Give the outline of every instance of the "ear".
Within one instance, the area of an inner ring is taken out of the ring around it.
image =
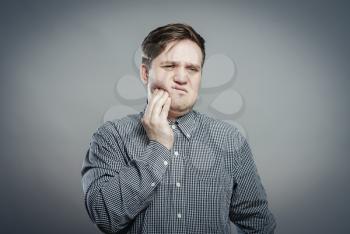
[[[143,84],[146,85],[148,84],[149,72],[147,66],[145,64],[141,63],[139,71],[140,71],[140,78]]]

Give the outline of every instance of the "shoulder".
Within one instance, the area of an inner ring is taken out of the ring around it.
[[[211,131],[220,132],[223,134],[228,134],[237,133],[239,132],[238,128],[231,124],[223,120],[218,119],[210,116],[204,113],[197,111],[195,111],[200,128],[201,127],[205,127],[206,129],[210,129]]]
[[[217,119],[206,114],[198,111],[195,111],[195,112],[197,116],[198,124],[197,129],[198,127],[198,131],[206,131],[207,133],[208,134],[221,137],[218,137],[228,144],[229,149],[230,148],[235,147],[233,148],[238,149],[246,139],[237,127],[223,120]]]

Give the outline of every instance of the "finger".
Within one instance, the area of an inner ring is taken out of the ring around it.
[[[162,119],[167,119],[169,110],[170,109],[171,101],[171,97],[169,97],[171,96],[167,97],[167,99],[164,105],[160,115]]]
[[[159,116],[163,106],[164,105],[166,100],[169,95],[167,91],[162,90],[160,96],[153,100],[155,101],[152,104],[152,112],[151,116],[154,116],[158,117]]]
[[[145,118],[148,119],[151,117],[152,111],[154,104],[155,98],[158,96],[159,99],[160,91],[159,89],[155,89],[153,93],[153,95],[151,92],[151,96],[146,108],[144,115]]]
[[[152,114],[155,106],[158,101],[158,99],[159,101],[164,93],[164,90],[159,89],[156,95],[153,96],[150,101],[149,106],[149,116],[152,117]]]
[[[168,96],[168,93],[166,92],[165,91],[159,99],[158,98],[152,110],[151,118],[156,118],[157,120],[160,116],[161,111],[163,106],[165,103]]]

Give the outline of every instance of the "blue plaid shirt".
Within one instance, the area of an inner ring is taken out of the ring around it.
[[[129,115],[121,119],[106,122],[94,132],[82,168],[82,182],[86,209],[91,219],[101,231],[108,233],[151,233],[160,234],[231,233],[230,220],[234,223],[245,233],[274,233],[276,225],[275,218],[269,209],[266,194],[257,171],[249,145],[241,133],[233,126],[223,121],[212,118],[193,109],[188,113],[180,117],[174,122],[169,121],[175,137],[173,148],[169,150],[157,141],[149,140],[140,121],[146,107],[139,114]]]

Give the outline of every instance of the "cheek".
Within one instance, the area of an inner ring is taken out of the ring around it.
[[[161,89],[168,90],[166,83],[165,84],[164,80],[157,79],[153,79],[151,83],[150,84],[150,88],[153,93],[154,89],[158,89],[156,88]]]
[[[201,79],[197,80],[193,83],[193,89],[195,92],[199,92],[200,88],[200,80]]]

